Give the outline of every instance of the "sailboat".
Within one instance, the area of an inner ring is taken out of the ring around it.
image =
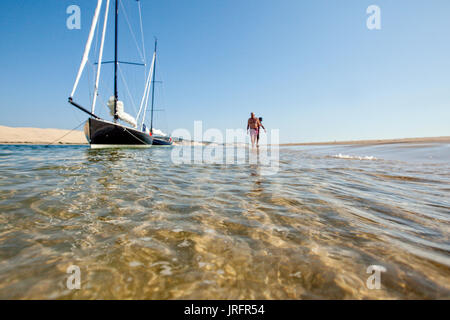
[[[68,99],[69,103],[90,116],[86,122],[84,128],[84,132],[91,148],[130,147],[151,147],[154,143],[154,138],[152,135],[153,128],[151,127],[150,131],[146,130],[144,122],[150,87],[154,87],[154,69],[156,58],[156,42],[155,45],[155,50],[149,74],[145,82],[145,88],[138,114],[135,118],[124,111],[124,102],[119,100],[117,74],[119,64],[128,64],[145,66],[145,61],[143,64],[130,62],[119,61],[118,56],[118,28],[119,6],[120,0],[115,0],[114,45],[114,61],[102,61],[105,36],[107,27],[108,13],[111,0],[106,0],[106,5],[99,53],[97,65],[97,70],[92,105],[90,111],[75,101],[74,96],[80,79],[87,62],[96,28],[98,23],[103,0],[98,0],[87,42],[85,48],[81,64],[71,93]],[[101,66],[107,63],[114,63],[114,91],[112,96],[108,99],[107,106],[109,108],[112,120],[103,119],[95,113],[96,100],[99,93],[99,82]],[[143,110],[142,123],[138,124],[142,110]],[[140,6],[140,1],[138,0],[139,8],[139,14],[141,13]],[[120,121],[127,123],[127,125],[119,122]],[[142,30],[142,18],[141,20],[141,32]]]
[[[172,146],[173,144],[173,140],[170,136],[156,135],[154,133],[153,123],[154,115],[154,98],[155,94],[154,90],[156,81],[155,82],[156,68],[157,44],[157,39],[155,39],[154,57],[152,72],[152,78],[153,76],[152,85],[152,90],[151,111],[151,118],[149,134],[152,135],[153,139],[153,145],[162,146]],[[145,132],[145,127],[144,130]]]

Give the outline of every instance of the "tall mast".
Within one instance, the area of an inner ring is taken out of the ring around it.
[[[116,113],[117,113],[117,103],[118,99],[117,82],[118,57],[118,17],[119,7],[118,5],[120,0],[115,0],[115,51],[114,72],[114,121],[117,122],[118,117]]]
[[[153,121],[154,103],[154,95],[155,83],[156,65],[156,60],[157,44],[157,40],[155,37],[155,48],[154,50],[155,54],[155,58],[153,70],[152,89],[152,95],[151,114],[151,123],[150,131],[153,135]]]

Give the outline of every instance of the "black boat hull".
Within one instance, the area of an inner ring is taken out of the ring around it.
[[[158,136],[153,136],[153,145],[160,146],[172,146],[173,142],[171,138],[170,137]]]
[[[111,122],[99,119],[89,118],[85,126],[85,135],[92,148],[130,147],[150,147],[153,143],[153,138],[147,133],[143,132]]]

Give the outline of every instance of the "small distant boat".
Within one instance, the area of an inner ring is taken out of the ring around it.
[[[153,136],[153,145],[165,146],[169,146],[173,145],[173,140],[171,137],[161,136],[155,136],[157,135]]]
[[[125,112],[123,102],[119,100],[117,82],[118,68],[119,64],[123,64],[140,65],[145,67],[145,61],[142,63],[118,61],[118,21],[120,0],[115,0],[115,16],[114,61],[102,61],[104,44],[107,25],[109,7],[111,0],[106,0],[106,5],[97,68],[91,111],[75,102],[73,98],[82,74],[88,60],[89,55],[95,31],[97,27],[103,0],[98,0],[87,42],[85,48],[81,64],[79,68],[73,89],[68,99],[69,103],[90,116],[85,125],[84,130],[86,137],[92,148],[129,147],[150,147],[153,145],[172,145],[172,138],[160,136],[153,137],[153,114],[155,75],[156,53],[157,42],[155,39],[155,49],[152,62],[148,76],[145,82],[145,87],[139,110],[136,118]],[[99,82],[101,66],[108,63],[114,63],[114,92],[107,102],[107,106],[113,119],[110,121],[106,120],[95,114],[96,99],[99,94]],[[152,117],[150,130],[146,130],[144,124],[150,88],[152,88]],[[140,23],[142,33],[142,23],[140,1],[138,0]],[[142,120],[140,124],[138,122],[142,113]],[[119,122],[120,121],[125,122],[126,125]]]

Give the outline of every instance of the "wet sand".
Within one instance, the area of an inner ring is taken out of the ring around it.
[[[237,154],[235,164],[226,163],[227,155],[223,155],[222,164],[195,163],[203,153],[203,149],[192,150],[191,161],[182,165],[173,162],[172,150],[168,148],[130,149],[90,149],[86,146],[0,145],[0,299],[136,299],[181,300],[240,299],[244,300],[303,299],[450,299],[450,244],[449,240],[450,184],[450,144],[442,143],[405,144],[296,147],[279,148],[279,167],[271,175],[265,163],[251,161],[249,149],[243,157]],[[67,286],[72,266],[79,267],[81,278],[80,290],[70,290]],[[380,269],[379,289],[374,289],[370,271],[376,266]]]
[[[366,140],[357,140],[341,141],[319,142],[296,143],[292,143],[280,144],[280,146],[299,146],[330,145],[369,145],[386,144],[409,143],[450,143],[450,136],[444,136],[442,137],[432,137],[410,138],[388,139]]]

